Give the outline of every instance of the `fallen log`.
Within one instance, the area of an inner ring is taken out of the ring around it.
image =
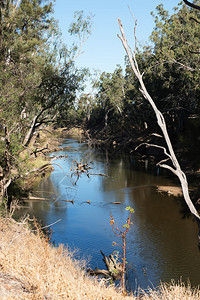
[[[103,275],[103,277],[108,278],[112,277],[110,276],[110,272],[107,270],[102,269],[102,270],[97,268],[94,270],[88,269],[87,272],[89,275],[94,276]]]
[[[103,257],[103,262],[105,263],[107,270],[103,269],[100,269],[96,268],[95,270],[89,269],[88,268],[87,272],[89,275],[93,275],[102,276],[106,278],[110,278],[114,281],[121,278],[122,274],[122,265],[112,254],[106,257],[102,251],[100,250],[101,253]]]
[[[103,261],[105,264],[107,269],[110,273],[111,277],[115,280],[119,279],[120,277],[121,279],[122,271],[122,264],[119,262],[117,260],[112,254],[106,257],[102,251],[100,250],[101,253],[103,257]]]
[[[24,202],[29,201],[49,201],[52,199],[48,198],[39,197],[31,196],[29,194],[29,196],[21,198],[21,200],[26,201]]]

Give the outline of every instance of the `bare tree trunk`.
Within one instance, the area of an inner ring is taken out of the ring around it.
[[[11,173],[10,156],[10,152],[9,154],[10,146],[10,139],[7,125],[5,123],[4,127],[5,141],[4,161],[4,165],[3,169],[0,165],[0,203],[2,202],[6,194],[7,190],[7,189],[11,183],[12,179],[11,178]]]
[[[12,180],[4,177],[4,178],[0,180],[0,203],[2,202],[6,195],[7,188],[8,188],[11,183]]]
[[[35,116],[32,121],[32,122],[31,126],[26,135],[24,139],[23,144],[25,146],[27,146],[29,142],[30,141],[33,134],[36,123],[38,116]]]
[[[167,158],[159,162],[158,165],[161,167],[168,169],[176,175],[179,179],[182,188],[184,199],[188,207],[195,218],[197,222],[199,229],[198,239],[199,245],[198,243],[200,249],[200,217],[190,198],[189,194],[188,185],[187,179],[185,173],[182,171],[173,149],[168,133],[166,123],[163,115],[158,109],[155,104],[153,100],[146,89],[143,80],[143,76],[140,72],[136,58],[136,49],[133,53],[126,39],[122,24],[120,19],[118,19],[119,27],[120,27],[121,35],[122,36],[118,35],[124,47],[129,59],[132,69],[140,84],[140,91],[144,97],[150,104],[153,109],[157,119],[157,122],[163,134],[163,136],[167,145],[167,148],[157,145],[150,144],[146,143],[145,145],[149,147],[149,146],[153,146],[162,149]],[[173,167],[165,163],[170,160],[173,166]],[[135,20],[135,30],[137,24]],[[135,34],[135,44],[136,42],[136,36]]]

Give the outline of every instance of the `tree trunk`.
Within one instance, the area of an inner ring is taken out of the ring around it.
[[[23,142],[23,146],[27,146],[29,143],[31,139],[34,132],[35,127],[38,116],[35,116],[32,121],[32,122],[31,126],[26,135]]]

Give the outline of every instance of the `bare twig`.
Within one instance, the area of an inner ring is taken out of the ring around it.
[[[169,153],[167,153],[167,151],[165,147],[155,144],[143,143],[142,143],[136,147],[135,150],[136,150],[140,147],[144,145],[147,147],[153,147],[158,148],[163,150],[165,155],[169,157],[168,159],[171,159],[171,157]]]
[[[193,54],[200,54],[200,51],[193,51],[189,49],[189,52]]]
[[[32,232],[36,232],[50,227],[61,221],[63,219],[60,219],[50,224],[43,227],[32,230],[30,231]],[[10,241],[9,246],[15,241],[13,240],[15,240],[21,236],[26,234],[29,232],[24,232],[22,233],[17,235]]]
[[[180,62],[179,62],[176,60],[168,56],[168,57],[170,60],[172,62],[176,64],[181,66],[181,67],[186,69],[192,72],[196,70],[195,69],[190,67],[191,66],[188,66]]]
[[[103,173],[88,173],[89,177],[91,175],[95,175],[108,177],[109,176]]]

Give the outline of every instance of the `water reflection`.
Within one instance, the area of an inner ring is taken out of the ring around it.
[[[56,244],[61,243],[67,244],[71,247],[78,248],[80,257],[91,257],[91,267],[105,268],[100,253],[100,248],[107,255],[118,249],[112,247],[112,242],[117,240],[109,225],[110,213],[114,216],[119,226],[124,224],[127,217],[126,206],[132,206],[135,210],[133,217],[133,226],[128,234],[127,245],[127,259],[129,263],[128,275],[129,279],[128,285],[129,289],[133,289],[138,285],[145,289],[148,285],[156,286],[160,280],[167,281],[181,277],[185,280],[190,279],[193,285],[198,285],[200,278],[199,270],[200,258],[197,246],[197,231],[196,224],[190,219],[183,219],[180,203],[171,196],[158,193],[156,189],[156,185],[173,185],[172,181],[166,178],[142,172],[140,166],[138,171],[137,161],[132,157],[124,155],[113,156],[109,151],[101,151],[93,149],[89,149],[87,145],[79,143],[76,139],[69,138],[65,140],[62,146],[67,147],[65,151],[61,151],[55,155],[63,155],[68,154],[68,158],[59,159],[55,161],[54,170],[49,178],[42,179],[38,185],[34,187],[35,193],[47,198],[47,201],[25,203],[29,206],[28,213],[37,217],[44,224],[50,224],[59,219],[63,219],[53,227],[54,232],[52,238]],[[93,167],[92,173],[105,173],[109,177],[94,176],[81,176],[76,186],[72,186],[72,179],[68,173],[74,159],[90,163]],[[112,202],[121,202],[121,205],[113,205]],[[73,203],[65,201],[73,199]],[[86,201],[90,201],[90,206]]]

